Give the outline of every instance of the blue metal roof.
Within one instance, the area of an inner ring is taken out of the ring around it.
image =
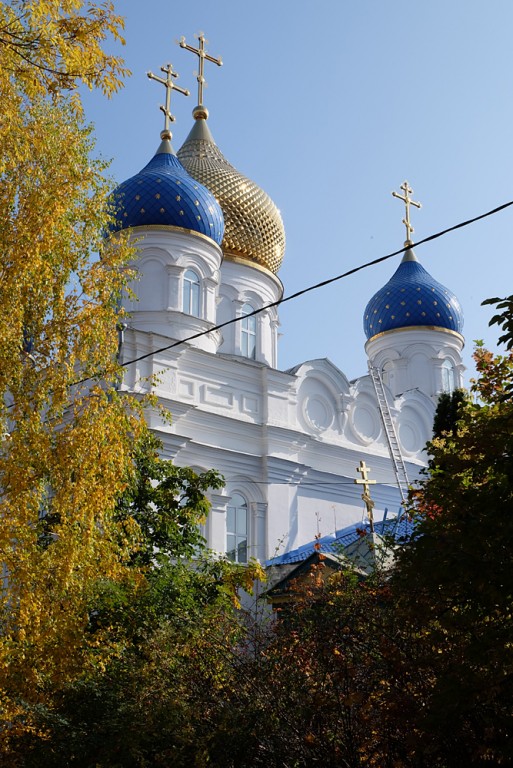
[[[286,565],[302,562],[316,550],[325,553],[342,554],[344,548],[352,544],[362,536],[362,532],[366,534],[370,532],[369,522],[361,522],[340,530],[333,534],[317,539],[279,556],[268,560],[265,566]],[[399,545],[411,537],[414,531],[414,525],[410,518],[401,513],[397,517],[384,519],[374,523],[375,532],[382,536],[392,536]]]
[[[409,250],[389,282],[375,294],[368,304],[364,314],[364,331],[368,339],[386,331],[414,326],[433,326],[462,333],[463,325],[463,313],[458,300],[454,294],[434,279],[420,264],[411,250]]]
[[[224,220],[222,211],[213,194],[189,175],[171,149],[164,141],[157,153],[139,173],[119,185],[113,193],[116,221],[113,231],[134,227],[156,225],[174,226],[198,232],[209,237],[220,245],[224,234]]]

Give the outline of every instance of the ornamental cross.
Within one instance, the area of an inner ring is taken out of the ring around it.
[[[400,187],[404,192],[404,196],[394,191],[391,194],[405,203],[406,214],[402,221],[406,228],[406,237],[405,246],[409,246],[413,245],[411,238],[411,233],[413,235],[414,229],[410,222],[410,204],[420,209],[422,207],[420,202],[413,201],[409,196],[413,191],[406,180]]]
[[[178,78],[178,74],[174,72],[171,64],[167,64],[166,66],[159,69],[166,75],[166,80],[154,74],[151,71],[147,73],[148,78],[155,80],[165,86],[166,90],[166,98],[164,106],[160,105],[160,110],[164,113],[165,119],[164,129],[161,133],[161,139],[171,139],[172,135],[170,129],[170,122],[174,122],[175,118],[170,112],[171,92],[176,90],[186,96],[190,96],[190,92],[186,89],[184,89],[174,83],[173,78]]]
[[[375,504],[370,495],[370,485],[376,484],[376,480],[369,480],[368,475],[370,469],[366,466],[365,461],[360,461],[359,467],[356,468],[356,471],[361,473],[363,479],[355,479],[353,483],[363,485],[364,492],[361,497],[365,504],[370,524],[370,530],[372,534],[374,531],[373,509]]]
[[[203,106],[203,88],[206,83],[204,76],[204,61],[207,60],[221,67],[223,63],[220,57],[216,59],[208,54],[205,49],[205,43],[208,42],[201,31],[197,37],[199,44],[198,49],[186,43],[185,37],[181,36],[179,43],[180,47],[189,51],[198,56],[199,60],[199,70],[196,77],[198,84],[198,106]]]

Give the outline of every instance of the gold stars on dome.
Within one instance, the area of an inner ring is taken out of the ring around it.
[[[223,62],[219,56],[217,59],[208,54],[205,49],[205,44],[207,41],[203,32],[196,36],[199,42],[198,49],[186,43],[185,37],[181,37],[179,43],[180,47],[198,56],[199,62],[199,68],[196,77],[198,84],[198,103],[193,112],[194,119],[208,119],[208,111],[203,104],[203,89],[206,85],[204,74],[204,62],[208,61],[222,67]]]
[[[178,74],[173,71],[172,65],[169,63],[164,67],[160,67],[161,70],[166,76],[165,80],[149,71],[147,74],[148,78],[152,79],[163,85],[166,89],[165,105],[159,107],[165,116],[164,129],[161,133],[161,140],[170,140],[172,136],[170,129],[170,122],[174,122],[175,118],[171,113],[170,109],[171,95],[172,90],[176,90],[180,93],[186,96],[190,95],[189,91],[175,84],[173,79],[178,78]]]
[[[392,190],[392,196],[399,199],[404,202],[406,211],[405,216],[402,221],[406,228],[406,239],[404,245],[407,246],[412,246],[413,244],[411,237],[414,231],[414,229],[410,222],[410,206],[413,205],[419,209],[422,207],[420,202],[416,202],[409,197],[413,192],[406,179],[400,187],[400,188],[405,193],[402,195]]]

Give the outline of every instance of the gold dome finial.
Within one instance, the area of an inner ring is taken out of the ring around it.
[[[148,78],[155,80],[165,86],[166,90],[166,96],[165,105],[159,107],[164,114],[165,118],[164,129],[161,133],[161,140],[171,140],[172,136],[170,128],[170,122],[174,122],[175,118],[170,111],[171,94],[172,90],[176,90],[186,96],[190,95],[189,91],[178,86],[173,82],[173,78],[178,78],[178,74],[174,72],[171,63],[165,66],[160,68],[162,72],[166,74],[166,79],[157,76],[151,72],[147,72]]]
[[[199,57],[199,69],[196,77],[198,84],[198,103],[193,112],[194,119],[208,119],[209,112],[203,104],[203,89],[206,84],[204,76],[204,60],[209,61],[221,67],[223,63],[220,57],[216,59],[208,54],[205,49],[205,43],[208,42],[201,31],[197,37],[199,44],[198,49],[186,43],[185,37],[181,37],[179,43],[180,47],[193,53]]]
[[[404,192],[404,196],[394,191],[391,194],[405,203],[406,213],[405,217],[402,221],[406,228],[406,240],[404,244],[406,246],[412,246],[413,242],[411,239],[414,229],[410,222],[410,204],[420,209],[422,207],[420,202],[413,201],[409,196],[413,192],[406,179],[400,187]]]

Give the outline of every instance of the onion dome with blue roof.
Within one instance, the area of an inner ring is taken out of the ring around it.
[[[164,129],[161,133],[161,143],[155,155],[139,173],[119,185],[113,193],[116,221],[113,230],[117,231],[129,228],[155,226],[174,227],[208,236],[220,246],[224,235],[224,219],[222,211],[213,194],[197,180],[192,178],[178,159],[171,144],[172,133],[169,128],[174,118],[170,111],[170,101],[173,90],[188,96],[189,92],[175,84],[175,79],[179,76],[173,70],[172,65],[168,64],[160,70],[166,75],[165,79],[148,71],[147,76],[163,85],[166,90],[166,104],[160,107],[165,117]]]
[[[367,305],[364,315],[364,330],[368,340],[389,331],[420,327],[453,332],[461,336],[463,325],[463,313],[458,300],[454,294],[434,279],[419,263],[412,249],[413,243],[410,237],[414,230],[410,222],[410,205],[421,208],[421,203],[412,200],[410,196],[413,191],[406,180],[400,187],[403,193],[392,192],[392,196],[402,201],[405,205],[406,212],[403,222],[406,228],[406,240],[404,244],[407,249],[398,268],[387,284],[374,295]]]
[[[375,294],[369,302],[364,313],[364,330],[368,340],[387,331],[423,326],[451,331],[461,335],[463,327],[463,312],[456,296],[432,277],[418,261],[412,249],[408,248],[401,263],[389,282]]]
[[[112,227],[114,231],[137,227],[159,226],[174,227],[206,235],[220,245],[224,235],[224,219],[222,210],[213,194],[204,186],[187,172],[174,153],[170,140],[171,136],[170,132],[162,131],[162,141],[155,155],[139,173],[119,185],[113,193],[114,204],[116,209],[116,224]]]

